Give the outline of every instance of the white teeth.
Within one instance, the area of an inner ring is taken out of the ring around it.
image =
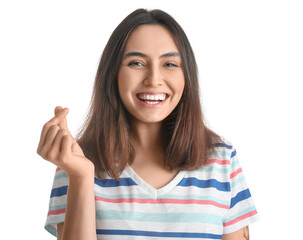
[[[166,97],[166,94],[159,94],[155,95],[145,94],[138,94],[138,98],[140,98],[142,100],[159,100],[163,101]]]
[[[151,104],[156,104],[160,102],[153,102],[147,101],[144,103]]]

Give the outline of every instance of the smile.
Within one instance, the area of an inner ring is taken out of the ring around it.
[[[162,94],[164,93],[158,94],[150,94],[144,93],[140,93],[136,95],[137,97],[140,101],[141,102],[149,105],[153,105],[158,104],[162,102],[167,99],[169,95],[167,94]]]

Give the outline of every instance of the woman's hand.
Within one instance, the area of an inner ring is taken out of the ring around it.
[[[43,126],[37,152],[40,156],[56,165],[67,173],[69,177],[69,181],[66,202],[66,208],[64,222],[65,223],[60,225],[59,237],[63,239],[83,239],[96,240],[96,226],[95,207],[94,184],[94,165],[89,159],[85,158],[83,151],[71,134],[67,125],[66,115],[68,114],[68,108],[56,107],[55,110],[55,116]]]
[[[55,110],[55,116],[44,125],[41,134],[40,141],[38,146],[37,153],[43,158],[51,162],[56,165],[67,173],[69,177],[84,177],[91,176],[94,172],[94,165],[89,159],[85,158],[84,154],[81,148],[76,141],[72,136],[68,128],[66,116],[69,112],[68,108],[56,107]]]

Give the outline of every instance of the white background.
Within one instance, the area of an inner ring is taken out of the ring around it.
[[[241,164],[262,221],[251,225],[251,239],[302,239],[302,176],[302,122],[303,39],[303,8],[302,1],[264,1],[154,1],[16,1],[12,0],[0,2],[0,93],[1,115],[0,120],[1,176],[1,235],[8,239],[55,239],[43,229],[48,208],[48,204],[55,166],[45,161],[35,153],[43,124],[53,116],[54,106],[61,105],[70,109],[68,120],[71,131],[75,134],[82,122],[88,108],[95,74],[101,53],[111,33],[124,17],[137,8],[159,8],[168,12],[182,25],[190,40],[198,61],[203,107],[207,122],[211,128],[231,141],[237,149]]]

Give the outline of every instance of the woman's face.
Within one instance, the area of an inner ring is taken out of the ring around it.
[[[159,122],[165,119],[173,110],[177,105],[181,98],[185,84],[184,73],[182,67],[181,57],[176,44],[170,32],[162,26],[158,25],[141,25],[131,33],[126,44],[121,66],[118,75],[118,83],[119,93],[123,103],[130,114],[136,119],[142,122],[151,123]]]

